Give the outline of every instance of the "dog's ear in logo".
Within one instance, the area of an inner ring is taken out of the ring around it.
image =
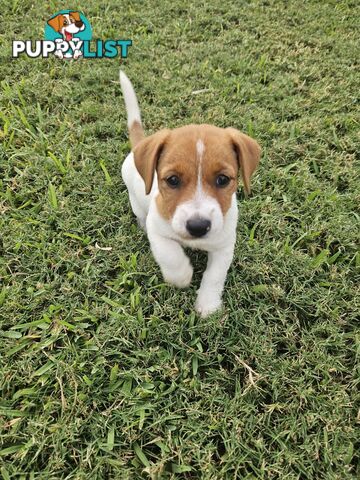
[[[47,23],[58,33],[63,25],[63,16],[64,15],[60,14],[55,17],[50,19]]]
[[[75,21],[75,25],[78,21],[79,22],[82,24],[76,26],[80,27],[82,26],[83,23],[80,17],[80,16],[79,12],[75,11],[74,12],[70,12],[69,14],[70,18],[74,19]]]

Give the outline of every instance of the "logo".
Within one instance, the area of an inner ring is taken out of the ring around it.
[[[76,59],[83,55],[84,41],[89,42],[92,37],[92,30],[90,24],[84,15],[76,11],[61,11],[47,21],[45,28],[45,40],[55,42],[56,46],[54,54],[59,58],[72,58]]]
[[[99,58],[114,58],[120,55],[122,59],[128,57],[128,49],[132,44],[132,40],[102,40],[100,39],[92,40],[92,29],[90,23],[82,12],[71,10],[61,10],[50,18],[45,25],[45,40],[14,40],[12,44],[12,54],[13,58],[18,58],[20,54],[24,54],[31,58],[36,58],[40,57],[47,58],[51,55],[54,55],[60,59]]]

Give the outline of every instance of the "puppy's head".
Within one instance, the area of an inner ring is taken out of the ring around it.
[[[155,171],[157,172],[159,193],[156,198],[157,206],[160,214],[169,221],[175,233],[184,239],[191,239],[203,237],[215,237],[223,227],[224,218],[231,205],[233,195],[237,188],[237,175],[241,172],[245,191],[250,194],[250,179],[259,162],[260,148],[256,141],[235,129],[231,128],[224,129],[208,125],[190,125],[172,130],[162,130],[142,140],[134,149],[135,166],[144,180],[146,194],[150,193]]]
[[[85,29],[85,26],[80,17],[80,13],[75,11],[64,14],[60,14],[50,19],[47,23],[57,32],[63,35],[67,41],[72,40],[73,34],[77,33]]]

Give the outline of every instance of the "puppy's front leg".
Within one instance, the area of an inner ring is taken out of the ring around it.
[[[165,281],[179,288],[184,288],[190,285],[193,273],[193,268],[188,257],[185,254],[181,246],[175,241],[150,232],[148,232],[148,235],[153,255],[160,267]]]
[[[234,245],[213,252],[209,252],[207,267],[203,275],[196,302],[195,307],[198,312],[203,318],[219,309],[221,306],[221,298],[227,273],[233,259]]]

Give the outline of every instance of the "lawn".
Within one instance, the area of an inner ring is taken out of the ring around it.
[[[359,434],[356,430],[359,402],[359,183],[359,119],[358,21],[360,10],[356,1],[230,1],[186,2],[182,0],[81,2],[69,6],[83,11],[93,27],[93,38],[133,39],[127,59],[78,60],[10,58],[12,39],[42,39],[45,21],[61,7],[56,2],[2,1],[1,43],[0,184],[0,475],[4,479],[87,479],[211,479],[346,480],[359,478]],[[211,123],[221,127],[233,126],[256,138],[264,151],[252,185],[252,196],[245,198],[239,183],[239,216],[236,254],[225,287],[224,310],[204,320],[194,314],[193,305],[206,258],[203,253],[191,253],[196,275],[190,289],[180,291],[164,284],[143,232],[137,227],[120,174],[121,164],[129,149],[125,110],[117,76],[120,64],[133,82],[139,97],[146,132],[192,123]]]

